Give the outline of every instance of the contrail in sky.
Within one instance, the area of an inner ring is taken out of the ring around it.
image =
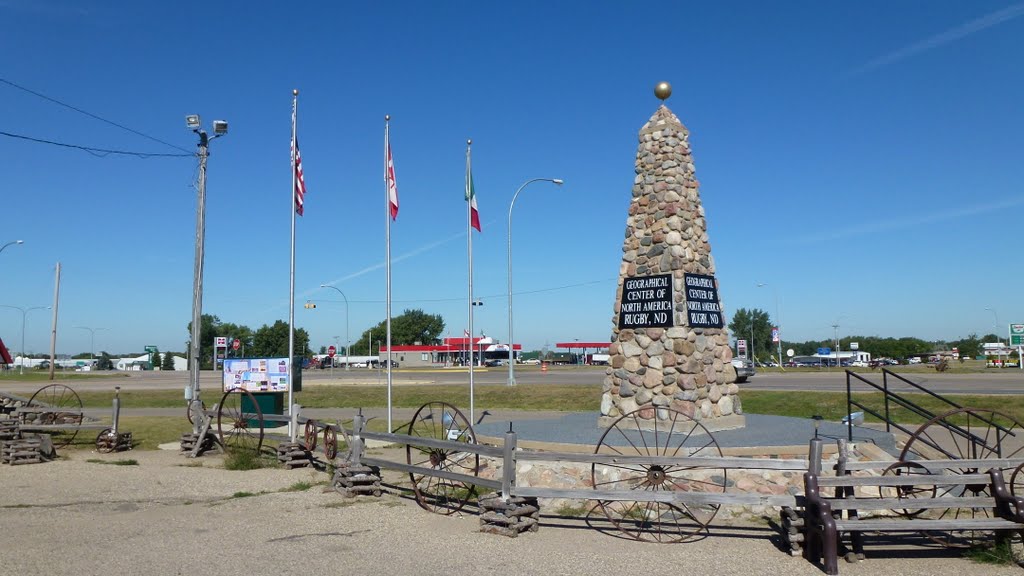
[[[1024,15],[1024,3],[1018,3],[953,28],[870,61],[848,72],[847,77],[858,75],[887,65],[958,40],[975,33]]]
[[[791,243],[815,243],[838,239],[858,236],[890,230],[898,230],[926,224],[951,220],[991,212],[999,211],[1024,204],[1024,197],[1016,197],[980,206],[921,215],[916,217],[874,221],[867,222],[859,226],[854,226],[843,229],[838,229],[822,235],[793,238]]]

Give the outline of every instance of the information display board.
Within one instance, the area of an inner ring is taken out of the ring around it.
[[[251,392],[285,392],[289,390],[290,383],[289,379],[287,358],[252,358],[248,359],[228,359],[224,360],[223,379],[223,388],[225,392],[233,388],[241,388]]]

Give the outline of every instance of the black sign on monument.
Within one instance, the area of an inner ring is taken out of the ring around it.
[[[688,323],[690,327],[715,328],[721,328],[725,326],[717,290],[717,283],[713,275],[692,274],[686,273],[684,277],[685,295],[687,306]]]
[[[672,290],[673,282],[671,273],[653,276],[629,278],[624,280],[620,304],[619,321],[618,326],[620,330],[627,329],[653,327],[670,327],[674,326],[673,317],[673,297]]]

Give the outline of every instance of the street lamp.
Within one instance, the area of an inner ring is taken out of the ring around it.
[[[997,313],[995,309],[990,307],[986,307],[985,310],[992,312],[994,320],[994,333],[997,339],[996,342],[999,343],[999,326],[998,317]]]
[[[536,178],[524,182],[517,190],[513,196],[509,209],[508,218],[507,243],[507,268],[508,302],[509,366],[507,386],[516,386],[514,371],[514,364],[513,312],[512,301],[512,211],[515,201],[521,191],[528,185],[534,182],[541,181],[550,182],[560,186],[565,182],[561,179],[540,178]]]
[[[0,307],[15,309],[22,312],[21,343],[21,360],[19,373],[24,374],[25,352],[25,341],[26,317],[28,312],[34,310],[51,309],[51,306],[37,306],[26,308],[9,305],[0,305]]]
[[[341,290],[334,286],[324,284],[320,284],[320,288],[329,288],[335,290],[344,298],[346,319],[346,355],[345,370],[349,371],[349,304],[346,295]],[[333,359],[332,361],[332,367],[333,365]]]
[[[20,245],[24,243],[24,241],[22,240],[14,240],[16,241],[11,241],[6,243],[2,246],[0,246],[0,254],[6,248],[11,245]]]
[[[92,365],[95,361],[94,354],[94,336],[96,331],[104,330],[106,328],[92,328],[84,326],[75,326],[75,328],[87,330],[89,331],[91,336],[90,347],[90,370]]]
[[[781,330],[781,318],[779,310],[779,303],[778,292],[775,286],[771,285],[775,298],[776,316],[775,327],[778,333],[777,361],[781,370],[782,366],[782,356],[781,349],[782,351]],[[760,282],[756,284],[758,288],[769,286],[767,283]]]
[[[199,166],[197,194],[197,211],[193,292],[191,336],[189,364],[190,368],[190,382],[189,397],[194,408],[198,409],[202,405],[199,397],[200,387],[200,368],[201,354],[200,349],[204,256],[206,180],[206,167],[209,154],[208,149],[210,140],[223,136],[228,132],[228,122],[217,119],[212,123],[214,134],[211,139],[202,127],[199,115],[187,115],[186,120],[187,127],[199,136],[198,150]],[[201,419],[195,417],[193,433],[200,434]]]

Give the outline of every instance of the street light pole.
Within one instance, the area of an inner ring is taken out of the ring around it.
[[[997,313],[995,309],[990,307],[986,307],[985,310],[992,312],[994,320],[994,333],[997,338],[997,344],[999,340],[999,328],[998,317]]]
[[[201,409],[200,392],[201,330],[203,281],[204,263],[206,176],[209,141],[227,133],[227,122],[214,120],[213,127],[215,134],[211,139],[205,130],[201,129],[201,123],[198,115],[191,115],[186,117],[187,126],[199,136],[198,150],[199,168],[197,194],[197,209],[192,314],[190,353],[189,363],[190,371],[190,401],[194,410]],[[199,435],[202,418],[194,418],[194,433]]]
[[[25,352],[25,343],[26,321],[27,313],[30,311],[40,309],[51,309],[51,306],[36,306],[27,308],[9,305],[0,305],[0,307],[15,309],[22,312],[21,341],[21,359],[19,373],[24,374]]]
[[[775,285],[771,285],[775,298],[776,316],[775,327],[778,333],[777,352],[777,359],[780,369],[782,369],[782,351],[781,328],[781,317],[780,315],[778,291]],[[762,287],[770,285],[765,283],[758,283],[757,287]]]
[[[507,386],[516,386],[514,371],[515,362],[514,355],[513,320],[512,289],[512,211],[515,201],[522,190],[528,185],[534,182],[541,181],[545,181],[553,183],[560,186],[565,182],[561,179],[535,178],[525,182],[516,190],[511,201],[508,214],[507,243],[507,271],[508,305],[509,365]]]
[[[345,303],[346,325],[346,357],[345,370],[349,371],[349,304],[346,295],[341,290],[334,286],[324,284],[320,284],[320,288],[330,288],[337,291],[343,298]],[[332,361],[332,367],[333,365],[333,359]]]
[[[85,326],[75,326],[75,328],[87,330],[90,332],[90,366],[95,363],[94,352],[94,339],[95,331],[103,330],[106,328],[95,328],[95,329]]]
[[[6,247],[13,245],[20,245],[24,243],[23,240],[14,240],[16,241],[11,241],[6,243],[2,246],[0,246],[0,252],[1,254]]]

